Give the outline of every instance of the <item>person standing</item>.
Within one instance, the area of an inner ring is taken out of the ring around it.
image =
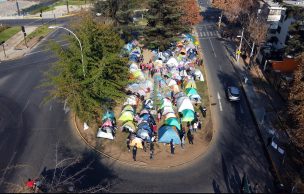
[[[185,134],[183,132],[181,139],[181,148],[184,149],[185,141]]]
[[[188,140],[189,140],[189,144],[192,144],[193,146],[193,139],[194,139],[193,135],[190,130],[189,130],[187,134]]]
[[[153,140],[150,144],[150,159],[153,159],[154,151],[154,144]]]
[[[160,122],[161,116],[160,110],[159,109],[157,116],[158,124]]]
[[[197,122],[194,122],[193,127],[193,131],[196,132],[198,127],[198,126]]]
[[[131,139],[127,138],[126,142],[129,153],[130,151],[130,140]]]
[[[202,124],[200,120],[198,120],[198,130],[201,130]]]
[[[30,189],[34,190],[35,188],[35,181],[29,178],[27,182],[26,181],[26,186]]]
[[[133,148],[133,160],[136,161],[137,149],[137,144],[136,142]]]
[[[145,153],[146,151],[146,138],[142,141],[142,146]]]
[[[171,154],[174,154],[175,147],[173,141],[173,139],[171,139],[170,144]]]
[[[189,131],[192,132],[193,132],[193,127],[191,122],[189,125]]]

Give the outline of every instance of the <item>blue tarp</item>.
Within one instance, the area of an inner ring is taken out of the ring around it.
[[[181,142],[178,132],[171,126],[168,126],[164,125],[158,130],[158,134],[159,142],[164,143],[170,143],[171,140],[173,140],[173,143],[176,144],[180,144]]]

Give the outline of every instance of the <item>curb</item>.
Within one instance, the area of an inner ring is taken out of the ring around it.
[[[176,167],[180,167],[195,161],[196,160],[203,155],[206,154],[207,151],[202,154],[200,154],[191,160],[180,164],[174,165],[170,165],[166,167],[156,167],[152,165],[145,165],[128,162],[120,160],[102,152],[87,142],[87,141],[82,135],[76,123],[76,115],[77,114],[73,113],[73,120],[75,128],[78,134],[79,135],[86,145],[96,152],[109,159],[113,160],[122,164],[134,167],[139,167],[145,169],[165,169],[163,170],[171,169]],[[212,140],[214,139],[213,137],[209,144],[208,147],[214,142]]]
[[[271,157],[266,145],[263,137],[261,132],[261,128],[254,113],[252,105],[249,101],[247,94],[244,87],[244,83],[243,83],[238,71],[235,66],[236,61],[235,60],[235,59],[230,56],[228,52],[227,54],[227,50],[225,47],[225,52],[227,56],[228,56],[232,63],[233,69],[237,72],[237,76],[242,87],[242,89],[246,97],[246,101],[250,108],[249,109],[254,121],[255,125],[256,125],[258,134],[263,145],[263,149],[266,154],[267,158],[271,164],[271,171],[273,171],[274,178],[276,182],[282,183],[281,178],[279,174],[275,164]],[[274,185],[275,188],[278,185]],[[241,58],[240,60],[242,60]]]

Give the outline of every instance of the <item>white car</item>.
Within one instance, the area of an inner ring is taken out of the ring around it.
[[[233,86],[229,86],[227,89],[227,98],[231,101],[239,101],[240,99],[240,92],[239,88]]]

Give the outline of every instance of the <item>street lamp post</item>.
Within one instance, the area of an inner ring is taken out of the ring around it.
[[[68,29],[64,27],[58,26],[49,26],[50,29],[54,29],[58,28],[63,29],[69,32],[74,35],[78,42],[79,42],[81,53],[81,58],[83,69],[83,75],[85,78],[85,70],[84,61],[83,52],[82,45],[79,39],[76,35],[75,33]]]
[[[241,53],[241,49],[242,43],[244,33],[244,29],[243,27],[242,31],[240,44],[237,52],[237,64],[239,62],[239,58]],[[238,35],[238,37],[239,37],[239,36]]]

